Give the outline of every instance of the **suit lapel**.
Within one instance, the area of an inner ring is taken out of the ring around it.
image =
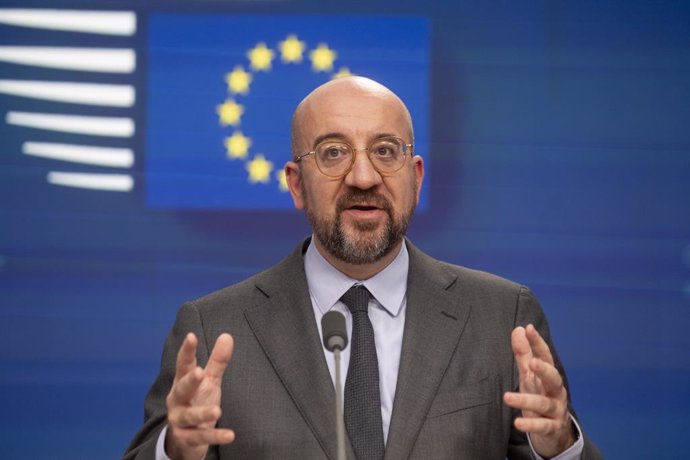
[[[336,431],[333,413],[335,402],[335,392],[324,357],[306,281],[301,247],[282,263],[258,278],[256,285],[259,299],[255,306],[245,311],[245,317],[280,379],[326,454],[334,460],[336,456]]]
[[[385,456],[386,459],[399,459],[409,457],[445,371],[454,352],[469,316],[470,306],[458,301],[457,295],[452,295],[448,290],[456,281],[456,276],[445,270],[439,262],[427,256],[407,242],[410,255],[410,265],[408,277],[406,320],[396,392]]]

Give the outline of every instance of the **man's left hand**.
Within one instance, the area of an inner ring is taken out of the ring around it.
[[[561,376],[554,364],[553,357],[548,346],[533,325],[529,325],[525,328],[518,327],[513,330],[511,337],[512,347],[519,373],[519,392],[506,392],[503,399],[506,404],[522,411],[522,416],[515,419],[514,423],[516,428],[529,434],[534,449],[540,456],[548,458],[556,456],[572,446],[575,441],[572,422],[569,415],[567,393]]]

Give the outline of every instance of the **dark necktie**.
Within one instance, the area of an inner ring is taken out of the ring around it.
[[[358,460],[381,460],[384,455],[384,446],[380,398],[378,364],[373,328],[368,316],[369,291],[362,285],[354,285],[340,299],[348,307],[352,314],[353,321],[350,359],[344,393],[344,414],[345,424],[349,437]]]

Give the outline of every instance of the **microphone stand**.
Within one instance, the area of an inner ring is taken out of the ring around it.
[[[346,460],[345,445],[345,439],[344,437],[345,433],[343,409],[342,397],[343,393],[340,374],[341,374],[341,351],[339,347],[334,347],[335,369],[336,411],[337,448],[337,460]]]
[[[337,440],[337,460],[346,460],[345,439],[345,431],[343,409],[343,391],[341,383],[341,351],[347,347],[348,341],[345,318],[342,314],[336,311],[330,311],[323,316],[321,321],[322,327],[323,342],[326,349],[330,351],[334,354],[335,366],[335,405]]]

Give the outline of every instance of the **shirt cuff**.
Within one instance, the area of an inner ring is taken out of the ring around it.
[[[582,432],[576,420],[575,420],[570,413],[569,416],[576,429],[578,437],[574,444],[564,451],[556,456],[551,458],[550,460],[579,460],[584,449],[584,441]],[[537,454],[532,445],[529,433],[527,436],[532,453],[537,460],[545,460],[538,454]]]
[[[155,459],[158,460],[171,460],[165,452],[165,439],[167,431],[167,424],[161,432],[159,436],[156,444]]]

